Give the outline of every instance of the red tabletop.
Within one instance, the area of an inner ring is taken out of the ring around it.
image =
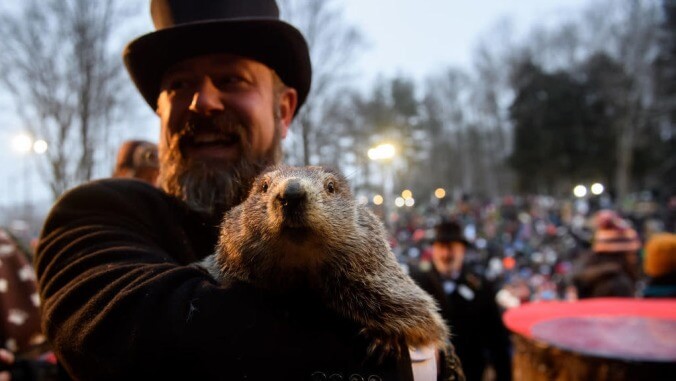
[[[542,341],[561,348],[595,356],[644,361],[676,361],[676,299],[640,299],[618,298],[600,298],[571,302],[545,302],[531,303],[507,311],[503,317],[506,326],[512,331],[526,337]]]

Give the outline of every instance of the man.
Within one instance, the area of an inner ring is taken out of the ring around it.
[[[280,142],[310,89],[310,64],[306,41],[294,27],[279,20],[277,6],[273,0],[152,0],[151,11],[157,30],[129,44],[123,56],[129,73],[148,104],[155,109],[162,122],[159,143],[160,174],[159,189],[138,181],[114,179],[90,183],[68,192],[54,206],[44,226],[36,260],[46,334],[61,364],[73,378],[84,380],[412,380],[411,361],[406,353],[402,358],[385,357],[382,362],[367,355],[368,342],[357,327],[314,302],[265,293],[242,283],[224,289],[205,273],[190,264],[214,252],[221,215],[244,198],[253,177],[265,166],[281,160]]]
[[[463,236],[461,226],[455,222],[444,220],[435,226],[435,237],[432,247],[432,262],[421,264],[420,269],[413,269],[411,276],[420,286],[437,300],[440,306],[442,315],[451,329],[451,339],[468,381],[480,381],[489,361],[496,371],[497,380],[511,380],[511,363],[509,351],[509,340],[495,298],[495,292],[490,284],[479,275],[470,273],[463,265],[468,242]]]
[[[124,178],[132,178],[144,181],[154,185],[159,174],[158,149],[156,144],[147,141],[139,140],[126,140],[119,148],[114,169],[111,177]]]

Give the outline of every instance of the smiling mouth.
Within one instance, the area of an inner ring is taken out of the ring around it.
[[[199,133],[192,137],[191,141],[191,145],[198,148],[202,147],[219,146],[230,146],[235,145],[239,143],[241,139],[239,135],[235,133],[210,133]]]
[[[241,141],[240,135],[236,133],[227,133],[203,132],[185,138],[184,147],[187,156],[195,158],[205,157],[226,158],[233,158],[233,155],[238,154]]]

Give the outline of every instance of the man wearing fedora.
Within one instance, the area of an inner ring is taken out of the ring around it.
[[[495,297],[494,287],[479,274],[471,273],[463,263],[469,243],[463,234],[461,225],[454,221],[444,219],[435,226],[435,236],[432,246],[432,260],[412,269],[410,275],[420,286],[437,300],[443,316],[451,329],[451,341],[461,362],[467,381],[479,381],[484,380],[483,374],[489,362],[495,371],[495,380],[511,380],[511,361],[509,351],[510,343]]]
[[[240,283],[225,289],[198,268],[188,265],[213,253],[222,214],[245,198],[253,178],[266,166],[281,161],[281,141],[310,90],[311,70],[307,44],[298,30],[281,20],[275,0],[151,0],[151,13],[157,30],[132,41],[124,51],[124,62],[140,93],[161,119],[158,188],[142,182],[122,179],[99,180],[70,190],[57,201],[44,224],[36,260],[43,314],[43,328],[59,360],[71,377],[80,380],[368,380],[413,380],[410,356],[377,358],[367,356],[368,342],[358,327],[311,301],[271,294]]]

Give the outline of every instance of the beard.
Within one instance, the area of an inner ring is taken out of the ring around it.
[[[160,157],[160,173],[158,179],[159,186],[167,193],[185,202],[190,209],[219,219],[226,211],[239,204],[247,197],[254,179],[267,167],[281,162],[281,121],[275,112],[275,124],[272,145],[264,152],[257,154],[253,152],[248,132],[254,127],[245,125],[234,116],[226,113],[211,117],[192,115],[180,132],[174,133],[169,140],[167,148]],[[195,160],[185,156],[185,147],[193,143],[196,131],[207,131],[231,137],[231,143],[239,146],[240,157],[235,161]]]

